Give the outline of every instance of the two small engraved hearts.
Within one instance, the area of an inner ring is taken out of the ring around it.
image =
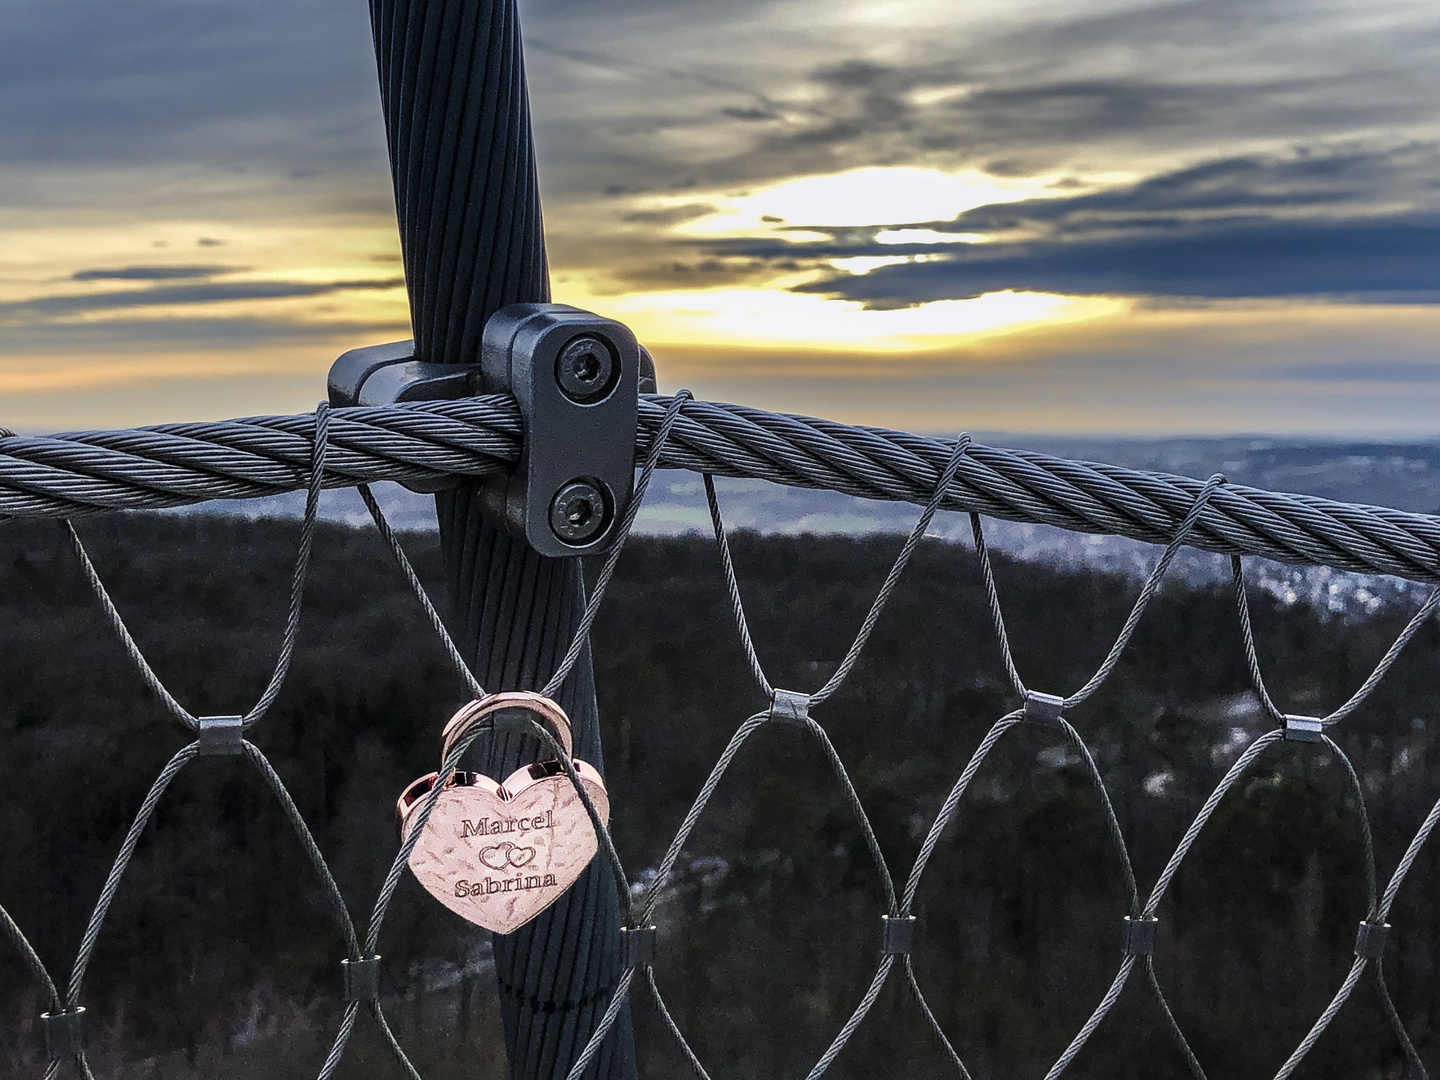
[[[409,867],[423,887],[457,915],[494,932],[509,933],[533,919],[553,903],[575,882],[599,849],[595,831],[577,791],[558,761],[544,761],[515,770],[502,784],[479,773],[457,772],[438,796],[432,812],[409,857]],[[446,728],[446,753],[464,734],[501,709],[521,707],[549,722],[567,753],[570,744],[568,719],[555,703],[533,694],[514,692],[492,695],[466,706]],[[398,803],[402,842],[408,838],[416,813],[439,777],[433,773],[411,784]],[[594,768],[579,760],[571,762],[602,823],[608,822],[609,804],[603,781]]]
[[[514,868],[522,868],[535,860],[536,851],[535,847],[521,847],[506,840],[497,845],[481,849],[478,856],[480,862],[491,869],[502,872]]]

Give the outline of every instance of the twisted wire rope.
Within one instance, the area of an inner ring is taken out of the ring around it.
[[[1285,736],[1283,728],[1260,736],[1236,761],[1195,818],[1162,872],[1141,916],[1154,919],[1159,902],[1200,831],[1221,801],[1263,749]],[[986,756],[1003,735],[1027,717],[1024,709],[1003,716],[988,732],[946,800],[919,853],[907,886],[904,911],[909,911],[921,873],[931,857],[941,831],[957,811],[958,802]],[[1209,482],[1150,576],[1106,660],[1086,687],[1063,701],[1067,708],[1092,693],[1113,668],[1184,535],[1182,530],[1199,520],[1205,499],[1213,498],[1224,479],[1218,475]],[[972,528],[992,619],[1008,678],[1019,694],[1027,693],[1014,663],[995,580],[978,516],[972,513]],[[1432,592],[1355,694],[1326,720],[1335,724],[1351,714],[1377,686],[1419,627],[1433,613],[1437,598]],[[1268,695],[1258,661],[1238,555],[1233,557],[1237,604],[1247,662],[1255,692],[1268,713],[1285,723],[1285,719]],[[1062,1056],[1047,1073],[1047,1080],[1054,1080],[1072,1060],[1118,998],[1136,958],[1127,955],[1105,996]],[[1361,784],[1346,754],[1327,736],[1321,736],[1330,751],[1342,760],[1356,800],[1360,818],[1369,898],[1367,918],[1376,917],[1373,842]],[[1292,1073],[1348,998],[1364,965],[1362,957],[1332,1002],[1276,1076],[1282,1080]],[[1153,992],[1194,1076],[1205,1075],[1178,1025],[1155,976],[1152,956],[1144,957]],[[1380,987],[1390,1020],[1410,1062],[1426,1075],[1383,980]],[[1440,813],[1434,813],[1417,835],[1392,884],[1392,896]],[[1107,822],[1117,843],[1124,845],[1106,796]],[[1070,725],[1062,719],[1066,732],[1084,745]],[[1087,764],[1094,768],[1087,751]]]
[[[1322,719],[1323,724],[1328,727],[1341,722],[1357,709],[1379,684],[1412,638],[1435,611],[1440,601],[1440,587],[1431,590],[1422,604],[1364,682],[1345,703]]]
[[[267,686],[255,704],[244,716],[241,727],[248,729],[260,720],[275,700],[288,673],[296,645],[306,576],[312,551],[321,488],[325,471],[331,408],[323,402],[316,410],[312,435],[313,441],[306,487],[306,502],[279,653]],[[199,720],[175,699],[156,674],[131,634],[105,586],[73,524],[68,519],[61,522],[87,582],[128,656],[147,686],[181,724],[192,730],[199,730]]]
[[[55,1012],[61,1009],[62,1005],[58,990],[46,968],[26,936],[3,906],[0,906],[0,926],[45,996],[50,1011]]]
[[[1242,568],[1237,555],[1232,558],[1236,605],[1244,651],[1253,689],[1264,710],[1283,725],[1258,737],[1238,757],[1196,815],[1159,876],[1142,913],[1145,918],[1154,918],[1164,895],[1203,828],[1226,795],[1265,749],[1276,742],[1285,741],[1288,722],[1268,694],[1255,645]],[[1389,906],[1382,897],[1378,910],[1375,901],[1373,841],[1365,805],[1363,789],[1349,759],[1328,735],[1321,733],[1320,740],[1343,762],[1357,802],[1367,871],[1368,917],[1383,920]],[[1368,960],[1358,955],[1338,992],[1276,1075],[1276,1080],[1288,1078],[1314,1046],[1352,992]],[[1371,675],[1341,708],[1348,717],[1379,682],[1419,627],[1414,617],[1378,663]],[[1400,862],[1385,895],[1393,898],[1440,813],[1431,812]],[[1387,1003],[1386,1013],[1411,1064],[1417,1065],[1422,1076],[1428,1077],[1394,1005],[1379,969],[1380,992]],[[1419,610],[1427,617],[1434,607],[1430,596]]]
[[[1329,736],[1322,735],[1322,741],[1343,764],[1356,802],[1361,827],[1367,897],[1365,922],[1372,923],[1378,918],[1379,900],[1373,833],[1362,784],[1351,760]],[[1415,1049],[1413,1041],[1396,1008],[1386,979],[1382,962],[1377,959],[1375,966],[1375,981],[1387,1019],[1400,1044],[1408,1062],[1424,1080],[1428,1080],[1428,1072]]]
[[[1384,974],[1383,958],[1377,958],[1375,962],[1376,984],[1387,1019],[1400,1039],[1403,1051],[1410,1067],[1421,1080],[1429,1080],[1429,1073],[1414,1044],[1395,1005]]]
[[[687,390],[681,390],[674,397],[653,443],[646,455],[632,496],[619,523],[618,540],[608,551],[569,645],[556,670],[541,692],[543,696],[553,697],[571,673],[588,642],[589,631],[598,613],[601,601],[613,576],[626,540],[629,536],[664,448],[670,437],[681,410],[686,402],[693,400],[693,395]]]
[[[1440,600],[1440,590],[1432,590],[1365,680],[1342,706],[1322,718],[1320,740],[1344,766],[1359,810],[1368,895],[1366,923],[1384,916],[1378,914],[1374,845],[1363,788],[1348,756],[1324,731],[1349,717],[1378,685]],[[1245,655],[1253,688],[1264,709],[1288,729],[1289,718],[1278,710],[1266,687],[1254,639],[1243,569],[1238,556],[1231,556],[1232,575]],[[1356,961],[1333,1000],[1280,1070],[1276,1080],[1287,1078],[1310,1051],[1353,991],[1369,959],[1357,954]],[[1427,1080],[1428,1073],[1414,1048],[1412,1040],[1393,1003],[1382,965],[1376,962],[1376,982],[1388,1020],[1410,1064]]]
[[[893,881],[867,815],[840,758],[822,727],[808,713],[808,708],[833,694],[847,677],[869,639],[880,616],[947,491],[971,442],[965,435],[954,444],[945,467],[925,507],[886,576],[842,662],[820,690],[803,696],[807,708],[803,724],[823,747],[881,877],[891,914],[898,913]],[[772,711],[752,716],[741,724],[712,770],[665,855],[642,904],[641,923],[647,923],[683,847],[729,765],[749,735],[776,718],[774,702],[777,693],[765,676],[749,632],[712,479],[706,474],[704,485],[736,623],[753,673],[765,693],[772,698]],[[818,1080],[845,1045],[876,999],[894,958],[886,959],[860,1004],[820,1060],[807,1076],[807,1080]],[[566,1079],[577,1080],[608,1033],[630,984],[628,979],[613,993],[610,1005]],[[668,1024],[687,1058],[698,1065],[698,1058],[677,1025]],[[665,1015],[669,1015],[657,986],[652,983],[652,993]]]
[[[1165,546],[1106,657],[1085,685],[1061,701],[1057,728],[1084,761],[1122,867],[1132,916],[1154,921],[1160,903],[1204,826],[1261,753],[1286,737],[1289,720],[1269,695],[1257,655],[1240,556],[1247,553],[1440,582],[1440,518],[1231,486],[1219,475],[1200,481],[954,441],[695,401],[684,393],[641,401],[636,489],[569,648],[544,691],[553,696],[579,657],[655,467],[683,467],[701,471],[734,622],[751,672],[771,705],[734,731],[666,852],[636,911],[618,852],[569,758],[547,728],[531,722],[543,746],[558,760],[581,799],[625,899],[624,926],[638,931],[647,925],[691,832],[741,746],[761,726],[787,720],[752,641],[712,476],[749,476],[925,505],[835,673],[812,695],[784,693],[805,703],[800,723],[820,742],[880,875],[890,917],[909,917],[923,873],[982,763],[1004,735],[1030,718],[1025,707],[1001,716],[984,736],[939,808],[900,895],[837,748],[807,709],[831,697],[850,673],[937,510],[967,510],[1001,658],[1011,685],[1028,703],[1031,697],[1014,662],[980,516],[1012,518],[1134,537]],[[436,473],[478,476],[503,469],[518,456],[520,425],[509,398],[481,398],[419,407],[317,411],[313,417],[281,417],[27,439],[0,432],[0,514],[50,516],[306,489],[306,513],[279,658],[267,688],[242,722],[247,728],[260,719],[279,693],[293,653],[321,488],[355,485],[423,610],[474,696],[483,695],[367,485],[374,479],[433,480]],[[1181,545],[1230,553],[1242,643],[1253,688],[1264,711],[1282,726],[1257,737],[1233,762],[1183,835],[1142,905],[1122,830],[1095,758],[1063,712],[1094,695],[1119,661]],[[326,891],[353,960],[372,957],[394,889],[440,793],[462,757],[493,721],[485,721],[456,740],[376,898],[363,944],[320,850],[278,774],[248,739],[240,745],[280,802]],[[101,927],[141,834],[168,784],[200,751],[193,742],[176,753],[152,785],[123,842],[82,940],[66,995],[66,1008],[74,1008]],[[1342,749],[1323,730],[1318,739],[1341,761],[1358,810],[1366,874],[1367,922],[1383,922],[1416,858],[1440,819],[1437,800],[1378,897],[1373,838],[1360,779]],[[899,956],[907,988],[962,1079],[970,1074],[926,1001],[907,952],[884,954],[862,998],[806,1078],[819,1080],[870,1012]],[[1104,996],[1045,1077],[1054,1080],[1068,1067],[1117,1001],[1140,958],[1151,990],[1193,1076],[1205,1077],[1160,987],[1151,952],[1127,954]],[[190,729],[200,723],[167,692],[127,630],[71,524],[64,522],[83,573],[147,686]],[[1431,592],[1359,688],[1321,722],[1327,729],[1354,714],[1440,603],[1438,588]],[[1338,991],[1275,1076],[1286,1080],[1313,1048],[1358,984],[1370,958],[1358,955]],[[621,974],[599,1025],[569,1072],[572,1080],[593,1060],[629,994],[637,968],[632,962]],[[0,907],[0,925],[56,1007],[60,995],[20,929]],[[650,963],[644,964],[645,985],[696,1076],[709,1077],[665,1003]],[[1387,1017],[1413,1069],[1428,1076],[1396,1008],[1377,957],[1376,978]],[[362,1003],[351,1001],[319,1076],[328,1080],[338,1065]],[[374,999],[367,1002],[386,1042],[410,1078],[420,1080]]]
[[[324,471],[329,407],[322,404],[315,417],[306,510],[280,655],[264,693],[242,722],[246,727],[259,720],[278,695],[293,656]],[[198,741],[177,751],[152,785],[126,835],[83,936],[69,984],[67,1008],[74,1009],[101,928],[144,829],[165,790],[182,768],[201,753]],[[324,885],[327,897],[345,933],[350,960],[360,960],[359,944],[348,909],[318,846],[283,783],[261,751],[243,738],[240,749],[256,766],[280,802]],[[74,528],[64,522],[88,583],[142,678],[168,708],[187,728],[198,729],[201,722],[180,705],[165,687],[130,634]],[[454,660],[460,656],[373,497],[365,493],[376,523]],[[621,538],[591,599],[578,638],[587,633],[655,465],[662,439],[657,441],[637,484],[636,498],[622,522]],[[373,915],[366,942],[367,952],[373,953],[384,913],[403,865],[443,784],[437,784],[405,849],[395,861]],[[625,878],[615,849],[570,760],[546,729],[537,732],[561,761],[596,829],[604,838],[608,854],[623,886]],[[6,913],[3,926],[44,986],[57,998],[53,985],[30,944]],[[339,1035],[320,1072],[327,1079],[335,1070],[358,1011],[358,1001],[347,1004]],[[385,1020],[378,1001],[369,1002],[387,1044],[410,1076],[418,1076]],[[479,731],[459,743],[445,772],[446,780]],[[569,674],[581,650],[573,647],[560,665],[556,685]],[[475,690],[480,688],[461,660],[459,666]],[[90,1071],[82,1053],[79,1064],[88,1077]],[[59,1063],[51,1062],[46,1075],[54,1075]],[[672,414],[689,395],[677,397]]]
[[[82,1076],[87,1080],[95,1080],[94,1074],[88,1061],[86,1054],[82,1052],[75,1061]],[[42,1075],[44,1080],[53,1080],[58,1074],[63,1064],[63,1059],[52,1059],[47,1065],[45,1071]]]
[[[908,953],[902,957],[906,980],[906,985],[932,1032],[936,1037],[962,1080],[972,1080],[970,1072],[956,1051],[925,998],[914,973],[912,957]]]
[[[646,964],[645,971],[647,986],[665,1024],[681,1048],[694,1074],[702,1080],[710,1080],[709,1075],[698,1058],[694,1054],[661,995],[655,980],[653,966]]]
[[[315,419],[305,414],[38,436],[0,436],[0,516],[76,517],[105,510],[174,507],[202,501],[273,495],[304,488]],[[747,477],[889,501],[927,502],[953,446],[949,440],[726,404],[685,401],[658,466],[733,477]],[[1205,484],[1195,479],[974,444],[940,507],[1165,545]],[[1230,485],[1211,499],[1192,530],[1189,545],[1224,554],[1256,554],[1279,560],[1440,583],[1440,517]],[[325,488],[388,480],[433,485],[508,471],[519,459],[522,430],[517,404],[507,395],[487,395],[464,400],[334,409]],[[638,465],[655,442],[673,399],[647,394],[639,403],[636,456]]]
[[[1079,690],[1062,699],[1054,724],[1080,753],[1100,802],[1110,839],[1120,858],[1132,916],[1140,915],[1138,889],[1124,836],[1100,770],[1083,738],[1064,716],[1064,710],[1084,701],[1102,685],[1120,661],[1174,557],[1212,498],[1225,482],[1224,476],[1216,473],[1200,490],[1148,577],[1101,666]],[[971,524],[988,604],[1006,673],[1014,689],[1027,700],[1025,708],[1001,718],[991,729],[945,801],[924,842],[906,887],[905,914],[909,914],[921,877],[941,835],[958,808],[959,801],[988,752],[1010,728],[1029,718],[1030,695],[1014,661],[996,581],[979,517],[971,513]],[[1045,1076],[1047,1080],[1055,1080],[1069,1066],[1120,997],[1135,963],[1135,955],[1127,955],[1103,998]],[[1204,1080],[1204,1074],[1177,1022],[1151,965],[1146,963],[1150,986],[1170,1032],[1193,1074]],[[942,1040],[949,1040],[936,1026]]]
[[[241,719],[241,732],[259,721],[277,698],[290,668],[297,641],[306,574],[312,552],[329,428],[329,406],[322,403],[316,410],[312,433],[306,506],[279,653],[268,683],[255,704]],[[144,831],[166,789],[183,768],[201,754],[201,743],[195,740],[178,750],[162,769],[148,791],[123,840],[82,935],[66,991],[64,1007],[66,1012],[77,1010],[85,976],[111,906]],[[241,735],[237,749],[251,761],[281,805],[312,866],[322,881],[328,902],[345,937],[351,959],[359,959],[358,940],[344,900],[317,844],[285,785],[264,754]],[[202,722],[182,706],[159,678],[130,633],[73,525],[67,520],[61,523],[86,581],[142,680],[176,719],[190,731],[199,731]],[[53,1006],[58,1009],[59,994],[43,965],[18,926],[4,913],[3,926],[34,975],[44,984]],[[91,1069],[83,1051],[77,1057],[81,1072],[89,1078]],[[59,1059],[49,1062],[45,1076],[54,1077],[62,1063]],[[406,1060],[386,1026],[385,1035],[400,1058]]]
[[[1401,885],[1409,873],[1421,849],[1440,820],[1440,800],[1436,801],[1396,866],[1373,917],[1374,921],[1384,924]],[[1429,1080],[1429,1073],[1420,1057],[1406,1028],[1398,1014],[1383,973],[1383,957],[1375,960],[1378,987],[1381,993],[1383,1005],[1393,1028],[1401,1040],[1404,1051],[1411,1066],[1423,1080]]]
[[[445,649],[449,660],[476,700],[485,697],[485,691],[476,677],[471,666],[464,659],[413,567],[400,542],[367,484],[360,484],[358,491],[380,534],[390,551],[407,583],[416,597]]]

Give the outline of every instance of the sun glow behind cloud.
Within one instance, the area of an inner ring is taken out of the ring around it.
[[[916,166],[872,166],[828,174],[795,177],[738,194],[718,193],[699,196],[689,192],[682,201],[690,203],[709,201],[716,211],[686,223],[675,230],[681,235],[712,238],[801,227],[856,227],[930,223],[953,220],[959,214],[981,206],[1006,203],[1056,194],[1074,194],[1078,188],[1066,177],[1054,175],[1011,179],[994,177],[977,170],[948,171]]]
[[[973,298],[886,307],[791,291],[820,277],[818,270],[796,270],[783,261],[761,280],[717,287],[613,290],[579,276],[559,284],[559,298],[627,320],[643,340],[664,343],[875,351],[889,353],[928,351],[1036,328],[1114,316],[1128,309],[1125,301],[1106,297],[1076,297],[1024,291],[998,291]],[[638,199],[632,209],[637,217],[702,207],[711,208],[663,228],[677,243],[767,239],[803,250],[808,243],[827,240],[836,230],[870,230],[881,245],[947,245],[979,242],[981,237],[923,226],[947,222],[974,208],[1088,191],[1115,177],[1081,179],[1056,174],[1004,179],[975,170],[948,171],[918,166],[875,166],[793,178],[738,192],[717,191]],[[824,265],[859,276],[887,266],[928,261],[935,256],[924,253],[834,258]]]
[[[556,299],[604,311],[626,322],[642,341],[661,344],[773,347],[893,353],[931,351],[952,344],[968,344],[1006,333],[1121,314],[1128,307],[1124,301],[1107,298],[1078,298],[1035,293],[997,292],[971,299],[942,301],[891,310],[868,309],[859,303],[790,292],[780,288],[719,288],[715,289],[642,292],[603,297],[563,294]]]

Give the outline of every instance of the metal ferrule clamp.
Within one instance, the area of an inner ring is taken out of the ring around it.
[[[1026,693],[1024,708],[1024,722],[1042,727],[1064,731],[1065,723],[1064,711],[1066,699],[1061,696],[1030,691]]]
[[[622,963],[627,967],[646,967],[654,965],[657,953],[657,927],[652,924],[641,927],[622,927],[620,931]]]
[[[1142,916],[1128,916],[1124,917],[1122,947],[1124,956],[1149,956],[1153,954],[1158,923],[1158,917]]]
[[[42,1014],[47,1055],[51,1061],[73,1057],[85,1052],[85,1007],[76,1007],[62,1011]]]
[[[882,920],[882,955],[906,956],[910,953],[913,946],[916,917],[912,915],[883,915]]]
[[[344,1001],[348,1003],[376,1001],[379,996],[379,954],[355,959],[342,959],[343,985]]]

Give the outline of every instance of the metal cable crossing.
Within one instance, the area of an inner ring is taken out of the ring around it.
[[[565,750],[545,725],[529,722],[579,794],[619,890],[625,965],[600,1024],[570,1069],[569,1080],[580,1080],[635,990],[650,997],[698,1077],[710,1076],[664,1001],[652,916],[687,842],[732,763],[753,733],[770,724],[794,725],[812,737],[848,803],[878,873],[877,967],[852,1012],[806,1077],[817,1080],[841,1054],[892,976],[900,979],[957,1076],[970,1080],[963,1058],[929,1006],[912,964],[916,900],[925,873],[979,771],[1011,730],[1029,725],[1072,747],[1083,761],[1125,881],[1128,904],[1114,916],[1122,958],[1107,991],[1045,1076],[1058,1079],[1105,1020],[1138,969],[1192,1075],[1207,1076],[1186,1038],[1184,1010],[1171,1007],[1157,969],[1155,947],[1160,904],[1208,820],[1253,764],[1265,753],[1324,754],[1341,762],[1361,829],[1368,901],[1359,918],[1354,962],[1326,1008],[1274,1076],[1290,1077],[1371,968],[1395,1037],[1417,1075],[1429,1078],[1390,995],[1381,961],[1395,897],[1440,818],[1437,800],[1381,889],[1363,788],[1352,764],[1329,734],[1365,701],[1440,603],[1440,587],[1432,591],[1361,686],[1325,716],[1288,715],[1271,697],[1255,650],[1241,552],[1440,580],[1440,519],[1232,487],[1219,474],[1202,482],[937,439],[696,402],[685,393],[641,403],[641,470],[616,543],[603,564],[569,648],[543,690],[553,696],[580,656],[655,468],[674,465],[702,471],[716,546],[739,641],[769,708],[740,721],[643,891],[633,891],[610,834]],[[518,419],[504,398],[411,408],[332,410],[322,405],[314,415],[43,438],[0,437],[0,511],[29,516],[62,516],[123,506],[152,506],[299,489],[307,491],[304,523],[275,672],[258,702],[242,716],[196,717],[170,694],[142,656],[68,519],[61,524],[91,589],[145,683],[193,738],[163,768],[136,813],[98,898],[66,983],[56,982],[2,906],[0,925],[47,1000],[48,1080],[69,1061],[87,1078],[81,998],[87,967],[139,839],[171,781],[199,756],[234,755],[249,759],[279,800],[327,895],[344,941],[344,1012],[319,1078],[333,1075],[364,1006],[407,1075],[419,1079],[380,1008],[378,971],[382,926],[402,873],[447,780],[490,722],[475,726],[451,747],[386,875],[361,934],[307,825],[266,756],[245,737],[281,691],[295,647],[321,487],[357,484],[378,528],[471,694],[483,695],[365,482],[481,474],[503,468],[518,448]],[[998,652],[1014,694],[1015,708],[996,719],[947,793],[902,884],[884,857],[846,766],[815,713],[851,673],[935,513],[968,509]],[[1103,776],[1069,711],[1096,693],[1121,660],[1178,550],[1186,544],[1231,553],[1237,619],[1254,693],[1274,725],[1239,754],[1186,830],[1147,895],[1141,888]],[[714,474],[758,476],[924,505],[838,668],[822,686],[806,692],[772,685],[750,632],[714,483]],[[1083,686],[1063,694],[1037,690],[1016,666],[984,535],[982,513],[1133,536],[1163,544],[1163,550],[1104,660]]]
[[[252,498],[305,489],[316,418],[305,414],[30,437],[0,435],[0,516],[74,517],[107,510],[173,507],[213,499]],[[925,505],[935,490],[952,448],[944,439],[725,404],[685,400],[658,466],[835,491],[861,497]],[[1206,484],[1201,480],[972,444],[938,507],[1166,545]],[[1440,583],[1440,517],[1227,484],[1207,501],[1185,542],[1205,550]],[[491,395],[456,401],[332,410],[323,487],[348,487],[381,480],[434,483],[506,472],[519,459],[522,431],[519,410],[511,397]],[[674,399],[648,395],[640,399],[636,461],[643,462]]]

